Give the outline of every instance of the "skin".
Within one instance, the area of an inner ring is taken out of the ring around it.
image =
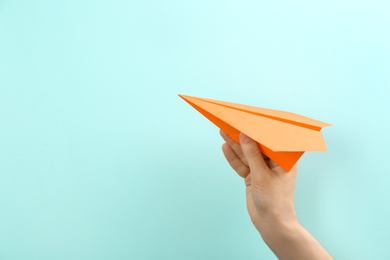
[[[266,156],[260,152],[257,142],[240,132],[240,144],[236,142],[221,130],[220,133],[225,142],[222,146],[224,155],[230,165],[244,180],[246,187],[246,199],[247,209],[252,222],[264,241],[279,259],[284,260],[300,259],[323,260],[333,259],[315,238],[304,228],[299,223],[296,216],[294,202],[294,198],[295,186],[298,168],[297,164],[288,172]]]

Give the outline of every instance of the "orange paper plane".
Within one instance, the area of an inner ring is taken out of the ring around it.
[[[303,154],[306,151],[327,151],[326,145],[320,130],[324,127],[332,125],[326,123],[293,113],[289,112],[245,105],[215,100],[182,95],[178,95],[182,98],[198,111],[226,133],[239,144],[239,133],[241,132],[258,142],[261,152],[266,155],[287,171],[291,169]]]

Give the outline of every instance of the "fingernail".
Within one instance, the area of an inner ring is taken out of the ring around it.
[[[252,139],[246,135],[242,133],[240,133],[240,141],[244,143],[247,143],[251,141]]]

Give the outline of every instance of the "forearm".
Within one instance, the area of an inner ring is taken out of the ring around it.
[[[324,260],[333,259],[314,237],[304,228],[299,223],[295,218],[295,220],[281,221],[270,218],[263,220],[265,223],[258,229],[264,241],[277,257],[282,260],[289,259],[293,260],[298,259]]]

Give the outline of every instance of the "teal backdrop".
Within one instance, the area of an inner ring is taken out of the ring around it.
[[[252,225],[246,210],[244,183],[225,161],[221,148],[223,141],[214,125],[176,95],[183,94],[294,112],[333,124],[322,131],[328,147],[328,152],[308,152],[300,159],[296,193],[296,209],[299,220],[336,259],[388,259],[390,220],[389,128],[390,68],[389,2],[372,0],[288,1],[126,1],[122,0],[102,1],[83,0],[51,1],[0,0],[0,260],[6,260],[193,259],[276,259]]]

